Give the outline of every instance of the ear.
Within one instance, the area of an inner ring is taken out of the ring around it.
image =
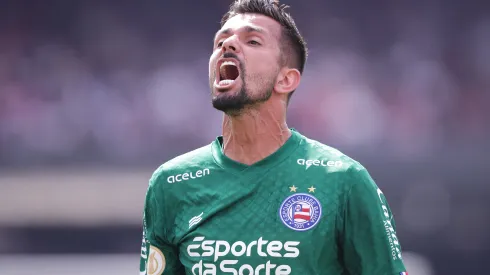
[[[299,86],[301,78],[301,73],[296,69],[284,67],[280,72],[279,74],[274,88],[277,93],[283,94],[287,94],[295,90]]]

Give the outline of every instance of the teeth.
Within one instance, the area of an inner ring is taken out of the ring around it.
[[[220,69],[221,68],[226,65],[230,65],[237,66],[235,62],[233,61],[225,61],[220,65]]]
[[[225,86],[230,85],[236,80],[221,80],[219,83],[220,86]]]

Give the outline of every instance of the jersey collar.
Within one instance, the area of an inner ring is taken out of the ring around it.
[[[293,152],[297,148],[300,143],[301,139],[301,134],[296,131],[295,129],[291,128],[291,135],[289,139],[277,150],[273,153],[267,157],[251,165],[247,165],[233,160],[226,156],[222,150],[223,140],[222,136],[217,137],[215,141],[212,144],[212,150],[213,156],[218,165],[226,169],[230,169],[235,170],[239,172],[244,171],[250,168],[254,167],[258,168],[259,167],[273,166],[281,162]]]

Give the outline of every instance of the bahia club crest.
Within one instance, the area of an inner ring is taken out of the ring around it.
[[[283,223],[288,227],[296,231],[306,231],[312,228],[317,224],[320,219],[322,212],[321,205],[317,198],[309,194],[303,193],[297,193],[299,194],[294,194],[286,198],[283,202],[279,210],[279,215]]]

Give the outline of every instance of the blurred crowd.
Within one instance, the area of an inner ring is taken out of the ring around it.
[[[229,1],[143,1],[139,3],[127,1],[22,1],[6,3],[0,11],[0,165],[95,161],[111,163],[142,163],[166,158],[209,142],[220,134],[221,115],[210,104],[208,81],[208,62],[214,33],[218,30],[220,17],[225,12]],[[317,1],[304,2],[282,1],[292,6],[291,11],[309,44],[310,54],[300,89],[293,96],[289,114],[290,125],[324,142],[345,148],[383,150],[404,158],[418,157],[434,149],[443,149],[453,144],[484,144],[489,137],[490,95],[490,17],[481,6],[455,1],[371,1],[368,5],[361,1]]]

